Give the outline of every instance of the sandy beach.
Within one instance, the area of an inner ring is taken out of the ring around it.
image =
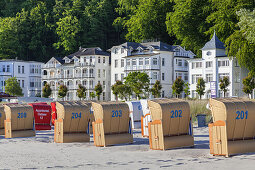
[[[139,130],[134,130],[134,144],[120,145],[108,147],[94,147],[93,142],[87,143],[78,143],[58,144],[53,142],[54,131],[37,131],[36,137],[26,138],[5,139],[2,135],[0,141],[0,148],[1,152],[0,167],[2,169],[56,169],[60,168],[69,169],[149,169],[228,169],[255,169],[255,153],[246,154],[233,156],[228,158],[210,155],[209,150],[209,144],[208,127],[202,128],[194,128],[195,146],[194,148],[186,148],[161,151],[149,150],[149,142],[147,138],[142,138]]]

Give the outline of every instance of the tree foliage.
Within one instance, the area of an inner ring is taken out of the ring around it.
[[[145,95],[146,91],[146,89],[149,89],[149,84],[150,82],[148,74],[144,72],[130,72],[126,78],[125,76],[125,84],[131,88],[132,92],[136,94],[137,99],[141,99],[142,95]]]
[[[159,98],[161,93],[160,90],[161,92],[162,86],[159,80],[156,80],[156,81],[152,88],[151,89],[152,94],[155,98]]]
[[[42,97],[47,98],[49,98],[50,94],[51,96],[52,90],[49,84],[47,83],[45,83],[43,88],[42,91]]]
[[[253,74],[248,74],[248,76],[244,78],[242,82],[243,82],[243,92],[247,94],[248,96],[249,98],[251,94],[252,94],[255,87],[255,83],[254,78],[252,75]]]
[[[220,82],[219,86],[222,91],[223,91],[224,96],[225,98],[226,92],[229,90],[227,89],[230,84],[229,78],[225,76],[221,79],[220,78]]]
[[[87,91],[86,87],[85,87],[80,84],[78,86],[77,92],[77,96],[81,99],[87,98],[86,97],[86,89]]]
[[[10,95],[15,96],[23,96],[22,89],[19,84],[19,82],[18,82],[16,77],[12,77],[6,80],[5,92]]]
[[[100,100],[100,95],[102,94],[103,90],[102,86],[99,82],[95,87],[94,89],[96,93],[95,95],[96,95],[98,100]]]
[[[58,94],[59,99],[60,98],[64,98],[67,94],[68,90],[67,86],[63,85],[60,85],[59,87]]]
[[[172,86],[173,93],[176,94],[177,97],[179,97],[179,96],[183,91],[184,88],[183,87],[185,83],[181,78],[182,77],[177,77]]]
[[[198,93],[200,100],[201,98],[205,93],[205,82],[203,78],[199,78],[197,82],[196,88],[196,92]]]
[[[187,98],[190,94],[190,87],[189,86],[190,84],[188,82],[184,84],[184,92]]]

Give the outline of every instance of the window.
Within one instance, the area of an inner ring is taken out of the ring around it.
[[[124,53],[124,48],[121,48],[121,54]]]
[[[101,61],[101,58],[99,56],[98,58],[98,63],[102,62]]]
[[[165,66],[165,58],[162,58],[162,66]]]
[[[124,74],[122,72],[121,77],[121,81],[125,80],[124,79]]]
[[[208,56],[210,56],[212,54],[211,51],[209,51],[205,54]]]
[[[10,65],[7,65],[7,72],[10,72]]]
[[[198,68],[202,68],[202,62],[193,62],[192,65],[192,69]]]
[[[184,64],[184,66],[187,67],[188,65],[188,63],[185,59]]]
[[[21,80],[18,80],[19,86],[21,86],[20,81]],[[3,87],[3,84],[2,85]]]
[[[224,67],[229,66],[229,60],[221,60],[223,61],[218,61],[218,66],[220,67]]]
[[[127,62],[127,66],[130,66],[130,59],[127,59],[126,62]]]
[[[219,76],[219,80],[224,78],[225,77],[229,78],[229,73],[220,73]]]
[[[165,80],[165,75],[166,74],[162,73],[162,80]]]
[[[118,66],[118,60],[115,60],[115,68],[119,67]]]
[[[24,75],[24,66],[22,66],[22,72]]]
[[[119,80],[118,79],[118,74],[115,74],[115,81]]]
[[[124,59],[121,59],[121,67],[124,67]]]
[[[18,67],[18,73],[22,72],[21,71],[21,69],[19,65]]]
[[[213,81],[213,75],[211,74],[206,74],[206,81],[207,83]]]
[[[145,65],[149,65],[149,58],[145,58]]]
[[[206,64],[206,68],[211,68],[213,63],[211,62],[213,61],[207,61]]]
[[[153,65],[157,65],[158,63],[158,59],[157,58],[153,58]]]
[[[98,78],[100,78],[101,77],[100,70],[99,68],[98,70]]]
[[[5,66],[4,64],[2,69],[4,73],[6,71]]]
[[[139,65],[143,65],[143,58],[140,58],[139,61]]]
[[[24,80],[22,80],[22,86],[24,89]]]
[[[184,73],[184,80],[187,81],[188,81],[188,73]]]
[[[162,94],[162,98],[166,97],[165,96],[165,91],[163,89]]]
[[[240,73],[241,72],[237,71],[235,73],[234,79],[235,83],[240,83]]]
[[[176,73],[176,78],[181,78],[182,80],[182,73]]]
[[[115,48],[114,51],[115,54],[118,54],[118,48]]]
[[[93,80],[90,80],[90,88],[93,88],[94,87],[94,83]]]
[[[35,87],[35,83],[34,82],[30,82],[30,87]]]
[[[87,81],[85,80],[82,81],[83,86],[86,86],[87,85]]]
[[[103,70],[103,78],[107,77],[106,76],[106,72],[104,68]]]
[[[157,80],[158,79],[158,75],[157,72],[153,72],[152,77],[153,79]]]
[[[182,66],[182,59],[178,59],[177,58],[178,66]]]
[[[136,59],[133,59],[132,61],[132,65],[135,66],[136,66]]]
[[[104,56],[103,58],[103,62],[104,64],[106,60]]]
[[[200,74],[195,74],[193,75],[192,76],[192,84],[193,84],[197,83],[199,78],[202,78],[202,75]]]
[[[90,57],[90,64],[92,64],[92,57]]]
[[[105,100],[105,92],[103,92],[103,100]]]

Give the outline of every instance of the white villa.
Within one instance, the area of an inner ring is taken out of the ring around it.
[[[198,78],[202,78],[206,81],[206,85],[205,94],[202,98],[207,99],[211,97],[223,97],[223,92],[219,88],[219,80],[226,76],[230,79],[230,83],[226,97],[241,97],[245,95],[242,91],[242,79],[247,76],[248,72],[245,68],[241,68],[238,64],[237,60],[235,58],[231,59],[227,57],[225,48],[224,43],[219,40],[215,33],[214,34],[211,40],[205,44],[205,45],[202,49],[202,58],[190,59],[189,62],[189,76],[190,92],[190,97],[195,98],[199,96],[196,92],[196,85]]]
[[[110,49],[111,53],[111,85],[115,84],[116,80],[120,80],[123,81],[126,76],[131,72],[138,71],[147,73],[151,79],[150,80],[151,87],[155,82],[156,80],[160,80],[162,86],[161,97],[172,97],[172,85],[174,81],[177,77],[180,77],[188,83],[188,75],[189,73],[187,59],[193,58],[196,55],[190,51],[186,51],[185,49],[180,46],[172,46],[162,42],[153,42],[141,43],[127,42],[118,46],[114,46]],[[111,100],[115,100],[115,97],[112,93]],[[150,97],[153,98],[152,94]]]
[[[52,57],[43,67],[42,83],[46,82],[50,84],[52,91],[52,96],[51,96],[54,100],[58,100],[58,89],[59,85],[63,84],[67,86],[68,90],[67,96],[63,100],[79,100],[77,93],[78,85],[81,84],[86,87],[87,91],[86,92],[86,100],[92,99],[90,97],[90,92],[94,92],[94,88],[96,84],[100,83],[103,87],[103,92],[101,96],[100,95],[100,100],[110,100],[110,54],[104,51],[98,47],[94,48],[81,48],[75,53],[65,57],[64,58]]]
[[[34,61],[26,61],[13,59],[9,59],[7,60],[0,60],[0,92],[5,92],[5,90],[6,80],[12,77],[16,77],[19,83],[21,88],[24,95],[24,97],[35,97],[40,95],[41,93],[41,69],[43,65],[43,63]]]

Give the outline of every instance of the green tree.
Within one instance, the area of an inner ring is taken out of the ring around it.
[[[179,96],[183,91],[183,87],[185,83],[179,76],[174,82],[172,86],[173,93],[177,95],[178,99],[179,97]]]
[[[144,89],[148,89],[149,85],[150,82],[149,77],[145,72],[130,72],[126,78],[125,76],[125,84],[129,86],[131,88],[132,92],[134,92],[136,95],[137,99],[141,100],[141,95],[145,93]]]
[[[203,95],[205,94],[205,82],[203,78],[199,78],[197,82],[196,88],[196,92],[198,93],[200,100],[202,96]]]
[[[243,92],[247,94],[250,99],[251,95],[252,94],[255,87],[255,83],[254,78],[252,75],[253,74],[248,74],[248,76],[244,78],[242,82],[243,82]]]
[[[189,85],[190,85],[187,81],[184,85],[184,92],[186,96],[186,99],[190,94],[190,89]]]
[[[18,82],[16,77],[12,77],[6,80],[5,92],[10,95],[15,96],[23,96],[22,89],[19,84],[19,82]]]
[[[120,90],[120,86],[123,85],[122,81],[117,80],[114,85],[111,86],[112,93],[115,95],[116,101],[118,101],[118,97],[121,92]]]
[[[127,33],[125,36],[127,40],[131,41],[140,42],[146,39],[155,39],[159,38],[162,41],[168,41],[173,39],[167,34],[165,21],[166,19],[166,14],[171,11],[172,11],[172,7],[173,3],[168,0],[153,0],[147,1],[149,0],[129,1],[130,2],[120,0],[119,3],[120,7],[118,8],[119,14],[123,14],[126,10],[126,14],[121,18],[117,18],[115,22],[118,22],[123,25],[124,28],[127,29]]]
[[[225,76],[221,79],[220,78],[220,82],[219,86],[222,91],[223,91],[224,96],[225,98],[225,95],[228,90],[227,88],[230,84],[229,78]]]
[[[162,88],[162,86],[159,80],[156,80],[156,81],[152,88],[151,89],[152,94],[155,98],[159,98],[160,96],[160,92]]]
[[[42,91],[42,97],[47,98],[49,98],[50,94],[51,96],[52,90],[49,84],[47,83],[45,83],[43,88]]]
[[[167,12],[166,23],[168,33],[172,36],[176,36],[178,44],[180,42],[182,46],[186,47],[186,48],[191,50],[197,54],[197,55],[201,56],[201,50],[200,50],[203,46],[208,40],[210,38],[204,33],[209,29],[210,25],[206,21],[206,19],[211,12],[211,4],[210,0],[173,0],[175,4],[174,4],[173,8],[174,10],[168,13]]]
[[[63,85],[60,85],[59,87],[58,94],[59,99],[60,98],[64,98],[67,94],[68,90],[67,86]]]
[[[90,92],[90,98],[93,100],[96,96],[94,92]]]
[[[120,86],[120,93],[119,94],[120,98],[122,98],[123,100],[123,97],[126,101],[129,100],[130,100],[130,95],[131,97],[132,93],[131,87],[125,84],[124,84]]]
[[[78,86],[77,92],[77,96],[81,99],[87,98],[86,97],[86,89],[87,91],[86,87],[85,87],[80,84]]]
[[[102,86],[99,82],[95,87],[94,89],[96,93],[97,99],[99,102],[100,98],[101,93],[102,95],[103,90]]]

